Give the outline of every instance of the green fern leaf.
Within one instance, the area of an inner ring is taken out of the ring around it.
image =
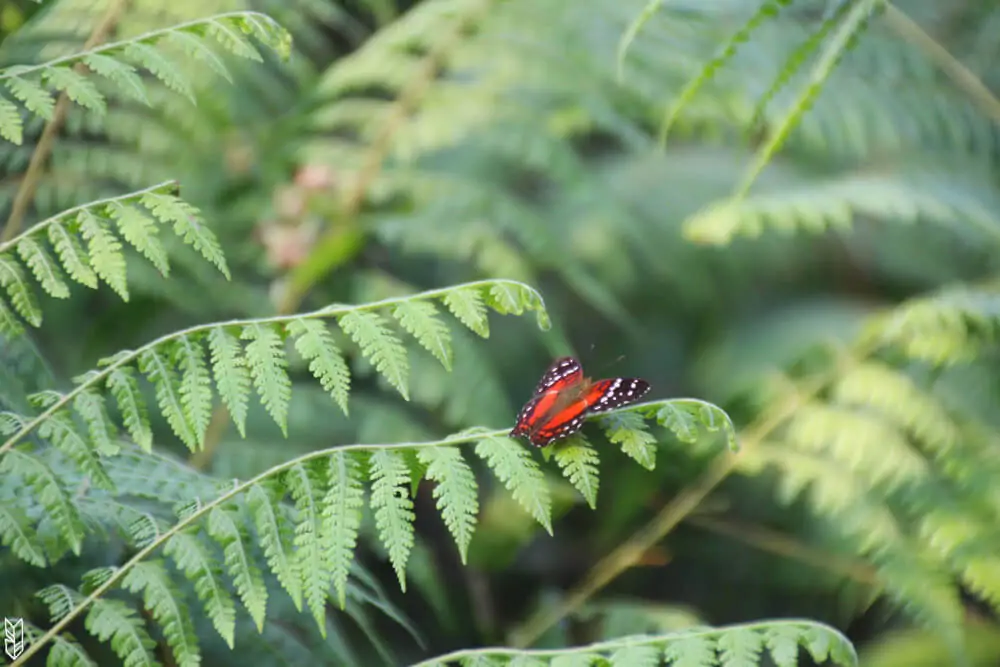
[[[93,267],[97,275],[101,278],[125,301],[129,301],[129,295],[126,283],[126,265],[121,244],[108,228],[107,223],[102,219],[98,218],[85,208],[77,214],[77,221],[80,226],[81,234],[87,243]]]
[[[809,83],[792,104],[776,128],[761,148],[757,152],[749,168],[737,188],[734,199],[740,200],[747,194],[759,175],[784,143],[794,127],[811,106],[824,87],[825,83],[858,33],[865,28],[874,9],[882,0],[857,0],[850,3],[850,9],[834,33],[811,71]]]
[[[128,366],[120,366],[111,371],[107,380],[107,387],[114,398],[122,415],[123,422],[133,440],[148,454],[151,450],[153,438],[148,417],[147,409],[132,368]]]
[[[106,410],[103,395],[91,389],[83,389],[73,400],[75,410],[87,426],[92,443],[99,453],[105,456],[114,456],[120,452],[120,446],[117,441],[118,436],[117,431]],[[114,487],[104,487],[112,491]],[[106,482],[111,483],[110,478]],[[68,424],[72,428],[73,424]]]
[[[372,484],[370,504],[374,512],[375,521],[380,537],[388,552],[390,561],[397,575],[402,591],[406,591],[405,567],[414,542],[414,524],[413,502],[409,495],[410,472],[402,454],[396,451],[381,448],[371,454],[369,476]]]
[[[247,552],[240,529],[235,521],[231,511],[223,507],[214,507],[209,514],[208,525],[208,534],[218,542],[223,549],[225,564],[240,598],[256,625],[258,632],[262,632],[266,613],[268,595],[262,574],[256,564],[252,555]]]
[[[332,454],[329,460],[329,487],[324,497],[321,512],[321,523],[322,541],[327,547],[333,582],[341,609],[346,608],[346,595],[348,575],[353,561],[362,515],[363,499],[363,487],[361,479],[361,464],[357,456],[350,452],[338,451]]]
[[[959,438],[958,426],[939,402],[918,387],[912,379],[886,365],[875,362],[867,362],[853,367],[838,379],[833,389],[833,396],[836,401],[845,405],[879,411],[886,419],[899,428],[907,430],[915,437],[941,454],[947,453]]]
[[[298,514],[294,536],[296,567],[302,586],[303,596],[316,621],[321,635],[326,636],[325,609],[327,594],[331,579],[330,560],[321,543],[321,503],[326,487],[325,472],[319,462],[314,460],[297,464],[285,473],[284,478],[293,500]]]
[[[262,404],[287,438],[287,414],[291,393],[291,382],[286,371],[287,365],[282,338],[272,324],[251,323],[244,327],[241,338],[251,341],[245,347],[245,359]]]
[[[69,289],[56,262],[48,253],[42,245],[29,236],[19,240],[17,244],[17,250],[25,264],[30,268],[36,279],[47,293],[54,298],[68,298],[70,294]]]
[[[190,102],[195,103],[195,98],[191,86],[179,72],[184,71],[164,56],[161,51],[146,43],[140,42],[132,42],[126,46],[123,52],[123,57],[146,69],[169,88],[185,96]]]
[[[0,472],[5,476],[20,476],[31,489],[32,495],[45,510],[47,518],[51,520],[61,536],[68,544],[75,555],[79,556],[85,532],[78,508],[58,477],[54,473],[43,461],[23,451],[14,449],[7,452],[0,461]]]
[[[747,628],[735,628],[720,635],[718,639],[718,648],[720,663],[728,667],[756,667],[759,663],[759,658],[764,646],[763,637],[753,629]]]
[[[186,419],[182,400],[177,388],[178,382],[175,371],[164,356],[157,349],[150,349],[142,352],[139,357],[139,369],[154,385],[158,404],[172,430],[191,451],[196,451],[200,442]]]
[[[455,539],[463,565],[466,563],[467,549],[475,529],[479,509],[478,488],[475,477],[458,447],[445,446],[418,449],[417,454],[418,458],[426,467],[426,479],[437,483],[433,493],[445,524]]]
[[[98,288],[97,276],[92,269],[88,258],[76,236],[59,223],[57,222],[48,227],[47,231],[49,239],[69,276],[77,282],[93,289]]]
[[[170,537],[164,548],[164,553],[173,560],[176,566],[193,585],[196,593],[214,627],[230,649],[234,646],[235,623],[236,613],[235,604],[227,588],[222,581],[216,559],[208,550],[206,546],[195,534],[188,532],[179,532]]]
[[[339,324],[343,329],[360,348],[365,357],[370,360],[375,367],[405,399],[409,400],[407,385],[409,367],[405,349],[400,340],[386,325],[386,319],[377,313],[354,310],[340,317]]]
[[[880,419],[862,412],[814,403],[801,406],[788,425],[788,440],[810,451],[827,453],[855,470],[872,484],[885,484],[890,488],[925,478],[929,473],[926,460],[912,448],[903,435]]]
[[[47,121],[52,120],[55,103],[50,93],[33,81],[16,76],[10,76],[5,80],[8,88],[15,98],[22,102],[29,111]],[[13,75],[11,68],[7,68],[7,74]]]
[[[253,519],[260,545],[269,567],[292,599],[297,611],[301,611],[302,589],[292,550],[285,545],[292,545],[293,537],[289,524],[284,517],[279,515],[275,498],[278,494],[272,491],[272,485],[253,484],[247,492],[247,505]]]
[[[262,62],[262,58],[256,49],[246,39],[242,34],[225,20],[208,21],[206,32],[213,37],[228,51],[240,57],[255,61]]]
[[[181,403],[186,420],[193,432],[196,442],[202,443],[211,417],[213,397],[209,372],[205,364],[204,349],[198,337],[189,334],[178,339],[174,348],[174,360],[178,365],[181,372],[181,378],[179,390]]]
[[[549,667],[591,667],[601,664],[602,658],[596,654],[586,653],[572,653],[555,656],[551,662]]]
[[[599,473],[598,469],[599,459],[597,452],[579,436],[555,449],[554,455],[558,465],[572,485],[579,491],[592,509],[596,509],[596,502],[599,484]]]
[[[161,560],[154,560],[136,563],[125,576],[121,584],[123,588],[137,594],[141,593],[145,607],[162,628],[163,634],[176,662],[179,667],[197,667],[201,661],[201,657],[190,612],[179,604],[180,594],[172,582]]]
[[[602,417],[601,423],[610,442],[614,444],[620,444],[623,452],[642,466],[648,470],[654,470],[656,463],[656,437],[647,431],[644,419],[635,412],[620,411],[612,413]],[[685,436],[688,431],[684,430]]]
[[[295,348],[302,357],[309,361],[309,369],[320,382],[323,389],[329,393],[347,416],[348,413],[348,401],[350,385],[350,373],[348,367],[335,343],[334,339],[327,326],[323,321],[309,319],[297,318],[287,324],[288,332],[295,337]]]
[[[419,343],[440,361],[447,370],[451,371],[451,342],[448,328],[437,316],[437,310],[431,302],[427,301],[410,300],[399,303],[393,311],[394,315],[404,329],[416,338]]]
[[[12,339],[17,337],[23,334],[24,330],[16,316],[7,306],[3,299],[0,299],[0,334],[4,335]]]
[[[479,289],[474,287],[467,287],[447,292],[443,301],[455,317],[471,330],[484,338],[489,338],[489,322],[486,309]]]
[[[813,658],[819,663],[829,660],[837,664],[844,665],[857,664],[857,657],[853,648],[840,633],[834,632],[824,626],[814,625],[805,630],[804,634],[805,646]]]
[[[43,76],[47,83],[57,90],[62,91],[74,102],[103,116],[107,111],[105,99],[90,80],[70,67],[57,66],[45,69]]]
[[[39,541],[32,528],[29,518],[23,510],[11,503],[1,503],[0,508],[0,545],[10,549],[11,553],[18,558],[36,567],[42,568],[46,567],[47,561],[44,553],[39,546]]]
[[[145,86],[135,68],[117,58],[97,53],[90,53],[84,57],[83,61],[90,70],[114,83],[117,88],[133,99],[146,105],[150,105]]]
[[[665,658],[672,667],[710,667],[717,664],[715,638],[711,636],[690,635],[677,638],[670,642],[665,649]]]
[[[488,463],[496,476],[512,494],[515,500],[551,534],[551,499],[545,477],[537,463],[523,447],[509,438],[497,437],[489,437],[477,442],[475,453]]]
[[[4,97],[0,95],[0,137],[1,137],[17,145],[21,145],[23,141],[23,125],[20,113],[16,105]]]
[[[93,662],[81,646],[77,643],[71,640],[69,635],[65,636],[55,636],[52,640],[52,644],[47,663],[49,665],[64,667],[99,667],[97,663]]]
[[[96,485],[102,488],[113,491],[114,486],[95,454],[81,434],[68,411],[62,410],[48,417],[39,427],[39,436],[51,440],[54,445],[65,454],[87,475],[93,480]]]
[[[194,59],[205,63],[215,72],[228,82],[233,83],[233,76],[226,67],[221,58],[211,49],[207,46],[201,38],[184,31],[173,31],[167,35],[167,41],[176,43],[179,48]]]
[[[610,657],[611,667],[659,667],[660,663],[660,652],[656,647],[648,645],[636,645],[632,646],[624,646],[614,651]]]
[[[753,31],[761,25],[764,21],[777,15],[782,8],[791,4],[791,0],[766,0],[760,4],[755,12],[719,49],[717,53],[702,69],[697,76],[688,83],[674,101],[662,120],[659,135],[659,142],[661,147],[666,143],[666,139],[682,110],[705,84],[713,78],[718,71],[722,67],[734,57],[740,45],[747,42]]]
[[[660,424],[672,431],[681,442],[693,444],[698,441],[697,425],[700,424],[708,430],[713,432],[721,429],[725,432],[727,444],[731,451],[739,451],[739,446],[736,437],[736,430],[728,414],[713,404],[696,399],[673,399],[661,405],[655,413],[655,417]]]
[[[799,644],[802,633],[799,628],[791,625],[777,625],[766,630],[765,637],[765,642],[776,667],[797,667],[799,654]]]
[[[26,281],[20,266],[15,260],[4,254],[0,254],[0,286],[6,289],[15,311],[36,328],[41,325],[42,316],[34,297]]]
[[[510,314],[521,315],[524,311],[525,303],[531,299],[534,295],[519,284],[504,281],[492,284],[489,289],[488,304],[501,314]]]
[[[151,262],[164,277],[169,275],[170,269],[167,254],[157,235],[158,231],[157,227],[153,220],[135,207],[123,204],[119,202],[113,202],[107,209],[107,215],[116,221],[117,226],[123,238]]]
[[[98,598],[92,602],[90,610],[85,619],[85,628],[102,642],[110,641],[113,652],[129,667],[158,667],[159,663],[155,659],[152,652],[156,645],[145,628],[142,618],[131,608],[122,601],[113,599]]]
[[[215,235],[206,225],[195,208],[175,196],[157,192],[146,192],[141,197],[142,205],[151,211],[155,218],[163,222],[174,222],[174,232],[216,267],[229,280],[231,276],[221,247]]]
[[[221,399],[242,437],[246,438],[245,425],[248,412],[248,404],[251,386],[251,380],[240,341],[231,331],[220,325],[209,330],[208,337],[211,361],[217,390]]]

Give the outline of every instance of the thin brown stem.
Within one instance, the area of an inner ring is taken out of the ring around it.
[[[28,208],[34,197],[46,163],[52,152],[56,138],[66,119],[70,103],[68,95],[64,92],[59,95],[54,108],[52,117],[45,126],[30,159],[27,169],[14,198],[10,215],[0,235],[0,243],[9,240],[20,231]],[[84,45],[82,50],[87,51],[106,41],[128,4],[128,0],[118,0],[111,4],[96,25]],[[73,68],[80,73],[85,73],[86,66],[78,62]]]

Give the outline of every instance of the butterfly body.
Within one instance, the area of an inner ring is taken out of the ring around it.
[[[554,361],[542,376],[531,399],[522,407],[515,426],[509,434],[514,437],[526,436],[533,446],[543,447],[558,439],[566,437],[580,430],[586,415],[612,409],[636,401],[649,390],[649,383],[639,378],[611,378],[594,381],[584,376],[580,362],[572,357],[563,357]]]

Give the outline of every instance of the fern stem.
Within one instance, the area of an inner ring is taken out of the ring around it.
[[[456,285],[409,295],[391,297],[375,302],[358,305],[339,305],[327,306],[310,312],[279,315],[263,318],[247,318],[197,325],[162,336],[137,349],[121,355],[101,370],[90,375],[87,380],[65,394],[58,400],[8,438],[0,448],[1,456],[43,422],[68,404],[77,396],[105,379],[116,369],[136,360],[145,352],[172,340],[208,331],[217,327],[281,324],[296,318],[333,317],[351,312],[375,310],[413,299],[426,299],[440,297],[456,290]],[[487,279],[461,284],[457,288],[474,288],[488,285],[507,284],[515,285],[534,294],[543,310],[545,305],[540,294],[528,285],[517,281],[504,279]]]
[[[915,22],[890,2],[885,2],[885,18],[890,27],[901,36],[921,49],[947,75],[951,78],[957,87],[965,92],[981,109],[997,123],[1000,124],[1000,102],[974,73],[952,55],[940,44],[929,35]]]
[[[15,76],[21,77],[37,71],[42,71],[72,62],[80,61],[88,56],[124,48],[135,43],[153,40],[163,36],[183,31],[202,25],[224,20],[254,17],[266,24],[274,24],[274,20],[268,15],[254,11],[234,11],[215,14],[149,31],[128,39],[107,43],[97,47],[113,26],[118,14],[128,0],[118,0],[120,7],[112,7],[116,14],[105,32],[101,35],[102,39],[93,41],[89,38],[82,49],[64,57],[49,60],[34,66],[27,66],[5,74],[0,73],[0,81]],[[95,36],[102,25],[100,23],[95,29]],[[111,9],[106,16],[111,16]]]
[[[696,484],[683,490],[656,515],[654,519],[596,564],[584,581],[572,590],[557,606],[541,609],[510,634],[510,644],[525,648],[535,642],[543,633],[567,616],[573,613],[595,594],[625,571],[638,563],[646,552],[661,540],[682,521],[688,517],[695,508],[737,468],[741,452],[760,443],[794,414],[797,409],[825,388],[842,369],[838,367],[834,372],[825,374],[789,396],[758,419],[740,440],[740,450],[716,461]],[[868,356],[871,348],[866,344],[859,344],[852,357],[859,359]]]
[[[7,241],[18,233],[23,223],[24,216],[35,194],[44,166],[52,151],[57,135],[64,124],[70,103],[68,95],[64,90],[59,96],[53,111],[52,117],[45,126],[30,159],[28,167],[15,196],[9,217],[0,236],[0,242]],[[84,44],[84,51],[89,50],[105,40],[119,20],[120,15],[126,6],[126,0],[118,0],[110,5]],[[80,61],[74,67],[79,73],[86,68]]]
[[[166,189],[176,191],[180,188],[177,181],[169,180],[146,188],[121,195],[92,201],[63,211],[32,226],[28,229],[0,243],[0,253],[5,252],[27,237],[40,233],[53,224],[65,219],[74,218],[77,214],[86,210],[90,210],[117,203],[124,203],[134,199],[141,199],[144,194],[158,193]]]

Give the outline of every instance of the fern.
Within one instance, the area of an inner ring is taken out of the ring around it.
[[[100,277],[125,301],[130,300],[125,275],[125,259],[121,243],[111,230],[113,226],[138,251],[147,256],[164,277],[169,274],[169,264],[156,235],[156,221],[165,224],[173,222],[175,234],[189,241],[188,228],[197,227],[200,235],[191,244],[228,276],[228,270],[220,254],[218,243],[213,234],[198,218],[198,212],[174,196],[176,184],[164,183],[146,189],[71,209],[37,224],[9,241],[0,244],[0,285],[5,288],[10,307],[34,327],[42,326],[42,314],[24,268],[14,257],[15,251],[45,293],[56,298],[69,298],[69,290],[61,270],[78,284],[94,289]],[[0,333],[15,336],[24,330],[13,318],[0,318]],[[51,245],[56,257],[49,252],[45,238]],[[7,305],[0,305],[0,311],[9,312]]]
[[[259,54],[244,36],[251,35],[286,58],[290,52],[290,35],[270,17],[256,12],[229,12],[150,32],[128,40],[106,44],[89,50],[33,66],[19,65],[0,70],[0,87],[29,112],[46,120],[52,120],[54,110],[53,91],[65,92],[72,101],[102,115],[107,111],[107,101],[98,88],[85,74],[95,75],[112,84],[119,93],[146,104],[150,103],[148,91],[137,71],[140,66],[167,86],[194,101],[194,95],[187,81],[180,73],[178,65],[168,58],[160,47],[167,43],[209,63],[220,73],[232,78],[208,44],[212,43],[227,52],[247,59],[262,60]],[[24,129],[20,113],[11,99],[0,97],[0,137],[21,145]]]
[[[340,591],[357,531],[361,472],[346,458],[370,451],[370,506],[374,510],[377,527],[405,591],[405,565],[413,544],[413,506],[409,496],[412,470],[405,453],[415,449],[427,467],[420,473],[440,485],[439,507],[461,553],[468,545],[475,519],[475,480],[463,465],[454,445],[476,441],[475,451],[532,516],[551,532],[551,503],[540,468],[523,447],[505,437],[505,430],[491,432],[480,429],[440,441],[379,446],[350,445],[312,452],[290,460],[181,511],[179,520],[139,550],[129,562],[114,571],[98,570],[84,576],[94,583],[87,596],[64,615],[53,616],[56,623],[25,656],[58,633],[69,621],[125,579],[136,564],[148,562],[146,558],[161,546],[194,586],[221,636],[231,642],[233,611],[232,600],[219,580],[214,561],[205,554],[197,531],[206,523],[208,535],[223,547],[225,570],[232,578],[242,601],[259,625],[266,611],[267,596],[260,584],[260,577],[245,553],[240,530],[227,512],[242,512],[244,493],[251,508],[268,557],[268,567],[294,598],[300,590],[322,633],[324,628],[326,589],[332,578]],[[291,493],[298,512],[291,549],[273,520],[275,498],[266,486],[279,478]],[[579,468],[593,481],[592,461],[579,466],[565,466],[567,476],[579,478]],[[121,639],[116,650],[130,654],[145,644],[122,643]],[[639,406],[654,411],[668,401]],[[15,450],[7,454],[2,463],[17,459]],[[14,474],[23,474],[26,465],[12,467]],[[453,480],[443,476],[446,470],[458,473]],[[51,597],[53,589],[44,589],[39,595]],[[297,583],[285,586],[297,574]]]
[[[787,620],[705,629],[698,628],[665,635],[641,635],[625,637],[575,648],[544,650],[518,650],[491,648],[459,651],[416,663],[413,667],[443,667],[447,665],[475,665],[561,667],[607,664],[616,667],[683,667],[750,666],[762,664],[764,655],[769,655],[777,667],[794,667],[799,664],[800,648],[818,663],[828,662],[843,667],[858,666],[857,656],[849,641],[833,628],[814,622]]]

